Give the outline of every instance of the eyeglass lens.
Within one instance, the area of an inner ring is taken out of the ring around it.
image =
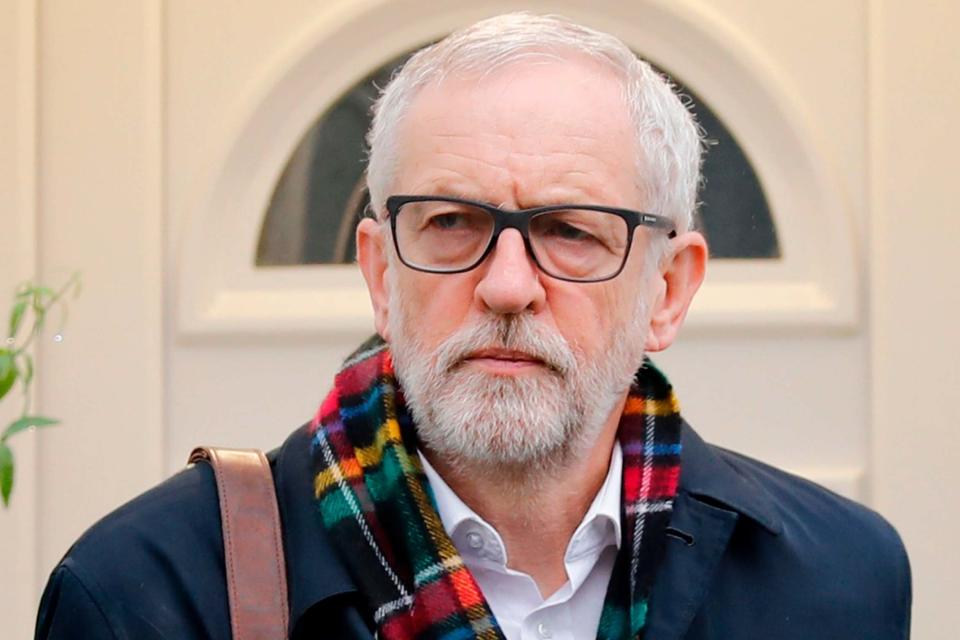
[[[558,277],[577,280],[601,279],[613,275],[621,268],[629,241],[627,223],[619,216],[601,211],[570,208],[562,210],[536,214],[529,220],[529,241],[536,260],[545,272]],[[396,217],[397,244],[403,260],[412,266],[433,271],[455,271],[467,269],[475,265],[485,253],[493,235],[495,222],[490,212],[468,204],[440,201],[406,202]]]

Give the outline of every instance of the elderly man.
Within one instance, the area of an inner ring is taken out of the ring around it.
[[[896,533],[877,515],[798,478],[704,443],[679,416],[677,400],[664,376],[644,356],[672,344],[704,275],[708,249],[692,225],[702,148],[696,123],[666,82],[616,39],[558,18],[513,14],[479,22],[416,54],[382,92],[370,134],[369,186],[374,214],[357,231],[359,262],[372,299],[377,335],[347,359],[313,422],[295,433],[271,459],[281,515],[290,601],[289,636],[296,638],[413,638],[890,639],[908,637],[910,592],[907,559]],[[225,638],[231,635],[216,487],[208,466],[197,465],[107,517],[77,543],[53,574],[40,609],[38,638]]]

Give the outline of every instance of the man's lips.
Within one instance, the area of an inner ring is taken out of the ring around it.
[[[474,363],[486,369],[498,371],[508,371],[524,369],[532,367],[542,367],[553,369],[551,365],[537,356],[518,350],[491,348],[478,350],[469,353],[462,359],[462,363]]]
[[[464,359],[466,360],[479,359],[486,359],[521,362],[543,363],[542,359],[524,352],[516,350],[500,349],[494,348],[492,349],[483,349],[469,353]]]

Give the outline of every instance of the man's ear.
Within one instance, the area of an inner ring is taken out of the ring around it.
[[[384,235],[379,222],[370,218],[364,218],[358,225],[356,234],[357,252],[358,263],[366,283],[374,312],[375,327],[378,334],[389,341],[388,328],[389,298],[390,293],[387,273],[388,265]]]
[[[651,311],[650,325],[645,347],[646,351],[653,352],[660,351],[670,346],[678,334],[694,296],[704,279],[708,252],[705,239],[700,233],[691,231],[682,234],[673,239],[670,243],[665,261],[660,264],[659,272],[655,277],[655,303]]]

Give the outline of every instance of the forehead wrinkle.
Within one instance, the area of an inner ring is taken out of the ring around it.
[[[427,176],[413,187],[414,193],[426,195],[449,195],[487,201],[495,201],[498,206],[515,206],[526,208],[543,205],[567,203],[625,205],[630,203],[621,202],[605,189],[605,181],[596,179],[598,173],[602,173],[602,161],[587,154],[580,154],[593,165],[585,168],[561,168],[557,172],[537,154],[530,154],[540,160],[535,172],[513,171],[507,166],[470,155],[451,151],[438,154],[456,160],[455,164],[437,164],[429,167]],[[514,205],[503,197],[511,193]],[[481,167],[485,170],[484,174],[477,173],[476,167]]]
[[[478,183],[476,176],[467,174],[452,168],[436,168],[434,173],[414,185],[413,192],[420,195],[444,195],[476,200],[483,200],[485,196],[485,190]]]
[[[555,132],[551,127],[555,122],[547,117],[540,120],[530,122],[527,129],[518,133],[501,131],[477,131],[478,123],[472,122],[462,131],[437,131],[429,133],[429,139],[439,139],[445,142],[454,141],[464,141],[474,148],[482,148],[509,149],[511,153],[540,154],[567,154],[590,153],[582,148],[587,145],[597,145],[606,146],[604,132],[599,130],[598,135],[567,132]],[[544,147],[545,140],[556,137],[564,138],[565,142]],[[434,149],[445,147],[437,145],[428,145]],[[434,122],[447,119],[437,117]],[[536,128],[536,132],[531,132],[529,128]],[[494,128],[501,128],[498,123]]]
[[[584,205],[589,204],[615,206],[622,204],[601,188],[596,188],[589,183],[578,184],[566,182],[549,185],[542,185],[537,193],[529,193],[525,191],[519,191],[517,195],[518,207],[523,208],[532,208],[559,204]]]
[[[494,160],[487,159],[474,155],[459,153],[452,151],[436,152],[434,156],[447,157],[460,160],[466,163],[474,165],[478,165],[498,171],[508,171],[508,168]]]
[[[598,135],[556,131],[553,125],[570,126],[565,122],[557,123],[548,118],[524,125],[536,127],[536,131],[502,131],[497,129],[513,129],[508,123],[491,123],[494,130],[478,131],[479,125],[474,121],[460,122],[455,118],[442,117],[430,119],[435,125],[441,121],[450,128],[433,131],[422,141],[430,152],[436,155],[460,155],[467,159],[466,154],[472,154],[479,160],[483,154],[498,161],[512,157],[535,157],[539,159],[547,159],[551,157],[585,159],[591,162],[603,162],[603,158],[612,154],[608,148],[611,138],[601,130]],[[449,150],[449,146],[462,142],[466,153],[459,153]]]
[[[536,85],[540,74],[520,67],[517,74],[491,76],[480,82],[462,81],[425,88],[415,101],[403,128],[414,163],[399,171],[411,182],[434,194],[460,195],[513,208],[526,208],[544,204],[608,204],[616,206],[635,206],[637,195],[633,154],[626,158],[621,147],[633,134],[628,117],[591,117],[592,109],[569,109],[557,106],[526,85],[528,80]],[[576,75],[571,81],[593,92],[595,68],[588,66],[590,76]],[[567,97],[583,103],[584,92],[579,89]],[[617,89],[610,108],[622,103],[622,96]],[[527,92],[529,99],[506,100],[514,94]],[[604,85],[600,98],[610,97]],[[630,171],[631,179],[626,181],[625,171]],[[586,104],[594,104],[596,98],[590,98]]]
[[[623,196],[617,196],[604,177],[609,173],[610,166],[603,158],[599,158],[592,154],[568,152],[564,154],[563,158],[576,157],[582,161],[575,163],[563,160],[558,163],[550,163],[549,158],[541,159],[535,172],[520,175],[526,178],[516,180],[515,186],[517,201],[525,203],[527,207],[551,204],[601,204],[625,206],[631,203],[622,201]]]

